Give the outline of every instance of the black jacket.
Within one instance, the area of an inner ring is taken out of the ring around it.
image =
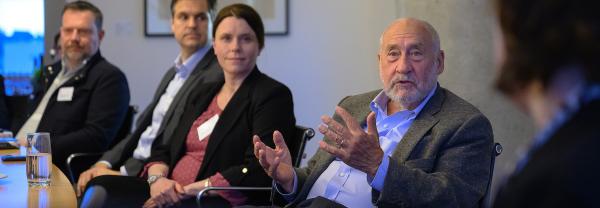
[[[45,110],[36,132],[50,132],[53,163],[65,171],[64,165],[69,154],[79,152],[99,152],[106,151],[108,146],[115,137],[125,118],[130,99],[129,90],[127,80],[123,72],[103,58],[98,51],[74,76],[63,84],[52,95]],[[44,68],[40,81],[44,92],[35,97],[31,114],[35,109],[56,77],[63,70],[60,62]],[[57,101],[57,95],[60,89],[66,87],[74,87],[72,101]]]
[[[270,186],[272,180],[263,170],[253,153],[252,135],[259,135],[265,144],[274,147],[272,136],[274,130],[279,130],[286,139],[292,139],[295,131],[295,119],[293,111],[292,94],[286,86],[263,74],[256,67],[245,80],[224,109],[209,138],[205,155],[196,181],[199,181],[220,172],[227,181],[233,186]],[[220,81],[198,91],[190,96],[191,103],[187,104],[185,112],[180,123],[180,127],[168,145],[158,145],[154,151],[148,161],[162,161],[169,165],[171,171],[185,153],[185,141],[189,131],[193,123],[207,108],[224,83]],[[269,200],[269,193],[248,192],[248,203],[253,204],[259,202],[263,203]],[[160,144],[161,134],[153,144]]]

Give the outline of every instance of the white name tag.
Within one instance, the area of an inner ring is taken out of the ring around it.
[[[57,99],[58,102],[68,101],[72,101],[74,89],[74,87],[70,86],[72,87],[61,87],[58,92]]]
[[[197,132],[199,140],[201,141],[211,134],[219,118],[219,116],[218,115],[214,115],[214,116],[205,122],[197,128]]]

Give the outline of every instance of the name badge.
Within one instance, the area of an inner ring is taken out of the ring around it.
[[[72,101],[74,89],[74,87],[70,86],[72,87],[61,87],[58,92],[57,99],[58,102],[65,102]]]
[[[214,115],[213,117],[206,121],[201,125],[197,128],[197,132],[199,140],[201,141],[211,134],[219,118],[219,116],[218,115]]]

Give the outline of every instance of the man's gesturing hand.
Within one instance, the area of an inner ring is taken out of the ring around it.
[[[319,126],[319,131],[337,144],[331,145],[321,140],[319,145],[321,149],[341,159],[346,164],[352,167],[367,173],[370,177],[374,177],[383,158],[383,151],[380,146],[379,142],[378,133],[375,120],[375,113],[371,112],[367,118],[367,133],[362,129],[357,121],[345,110],[338,106],[335,113],[342,118],[346,125],[345,127],[327,115],[322,117],[323,124]]]

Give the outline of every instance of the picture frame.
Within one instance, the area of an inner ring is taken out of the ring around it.
[[[150,37],[164,37],[173,36],[171,29],[171,20],[170,1],[160,0],[144,0],[144,32],[145,36]]]
[[[289,0],[218,0],[217,7],[217,11],[226,6],[236,3],[241,3],[249,5],[255,9],[259,14],[262,18],[265,29],[265,35],[273,35],[280,36],[288,34],[289,12]]]
[[[219,0],[216,6],[217,11],[226,6],[235,3],[242,3],[247,4],[255,8],[262,18],[265,29],[265,35],[283,36],[288,34],[289,12],[289,0]],[[170,1],[160,0],[144,0],[144,33],[146,37],[166,37],[173,36],[171,29],[171,20]]]

